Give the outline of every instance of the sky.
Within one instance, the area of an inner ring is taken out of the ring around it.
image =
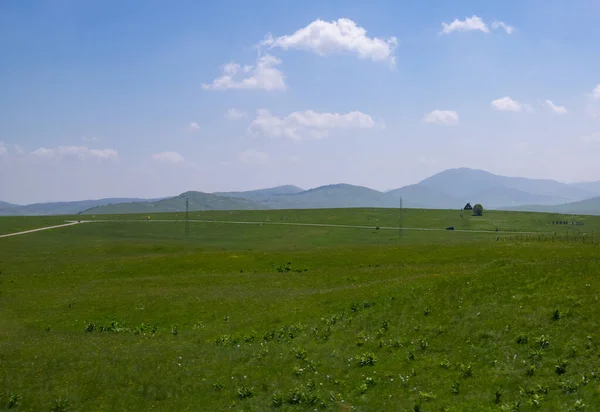
[[[327,184],[346,183],[387,190],[415,183],[447,168],[468,167],[503,175],[554,179],[565,182],[600,180],[600,10],[597,0],[381,1],[209,1],[5,0],[0,7],[0,200],[18,204],[111,197],[163,197],[194,189],[205,192],[246,190],[291,184],[307,189]]]

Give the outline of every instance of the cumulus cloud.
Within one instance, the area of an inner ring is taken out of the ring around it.
[[[186,162],[183,156],[177,152],[171,151],[164,151],[166,152],[157,153],[152,155],[152,159],[160,163],[171,164],[180,164]]]
[[[223,75],[215,79],[209,84],[203,84],[202,87],[207,90],[246,89],[260,89],[269,91],[278,90],[285,90],[287,87],[285,83],[285,77],[282,71],[277,68],[283,61],[271,55],[265,55],[257,59],[255,66],[242,66],[236,63],[229,63],[223,66]]]
[[[251,123],[248,129],[249,133],[255,135],[262,135],[275,138],[282,137],[295,140],[301,140],[305,138],[310,138],[319,139],[327,137],[330,130],[337,129],[365,129],[377,127],[383,127],[383,125],[377,122],[370,116],[359,111],[355,111],[344,114],[334,113],[321,113],[310,110],[298,112],[294,112],[282,118],[273,115],[269,110],[263,109],[258,109],[256,118]]]
[[[200,130],[200,126],[195,122],[190,122],[188,125],[187,130],[191,133],[195,133],[199,131]]]
[[[600,99],[600,84],[598,84],[594,89],[592,92],[592,97],[595,99]]]
[[[457,19],[450,23],[442,23],[442,34],[449,34],[456,31],[480,31],[485,33],[489,33],[489,28],[480,17],[474,15],[471,17],[466,17],[464,21]]]
[[[500,98],[492,101],[491,106],[496,110],[500,111],[521,112],[525,111],[526,112],[530,112],[533,110],[531,105],[522,103],[511,98],[507,96],[507,97]]]
[[[225,116],[227,118],[232,120],[236,120],[244,118],[247,116],[247,112],[233,108],[228,110]]]
[[[373,61],[386,61],[393,65],[395,61],[395,49],[399,42],[392,36],[388,38],[368,37],[366,29],[357,25],[354,21],[347,18],[341,18],[336,21],[325,21],[318,19],[290,35],[286,35],[275,38],[269,33],[260,44],[269,48],[294,49],[309,51],[322,56],[338,53],[349,53],[357,55],[361,59],[369,59]]]
[[[511,34],[515,31],[515,28],[501,21],[494,21],[492,25],[492,28],[495,29],[503,29],[506,33],[510,35]]]
[[[545,100],[545,101],[547,105],[554,113],[559,114],[566,114],[569,112],[568,111],[565,106],[556,105],[550,100]]]
[[[459,117],[457,111],[443,110],[435,110],[423,117],[423,121],[427,123],[435,123],[449,125],[459,125]]]
[[[245,151],[238,154],[238,160],[243,163],[253,165],[264,164],[268,162],[269,158],[268,154],[264,152],[258,151],[251,149]]]
[[[47,148],[41,147],[31,152],[31,155],[42,158],[49,158],[53,159],[66,158],[76,158],[82,160],[92,159],[105,160],[113,160],[118,159],[118,152],[113,149],[93,149],[83,146],[60,146],[55,148]]]

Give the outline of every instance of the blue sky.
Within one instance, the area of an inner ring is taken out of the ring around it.
[[[568,182],[600,179],[600,61],[598,51],[600,4],[596,1],[381,1],[375,2],[349,1],[224,1],[214,2],[182,1],[1,1],[0,5],[0,200],[18,203],[123,196],[152,197],[174,195],[186,190],[215,191],[252,189],[290,183],[306,188],[343,182],[385,190],[413,183],[448,167],[472,167],[506,175],[556,179]]]

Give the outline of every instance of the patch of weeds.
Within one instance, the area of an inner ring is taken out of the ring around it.
[[[357,337],[356,345],[359,347],[363,346],[370,340],[369,335],[364,332],[360,332]]]
[[[400,374],[399,377],[401,383],[406,389],[409,385],[409,376],[404,376]]]
[[[62,399],[64,398],[60,397],[57,399],[51,404],[50,409],[51,412],[65,412],[69,410],[70,406],[70,404],[67,399]]]
[[[255,395],[254,394],[251,388],[248,388],[244,385],[243,385],[237,389],[237,393],[240,399],[244,399],[251,398]]]
[[[445,369],[449,369],[451,365],[449,360],[447,359],[445,359],[440,362],[439,366]]]
[[[311,330],[311,331],[313,335],[316,340],[321,340],[326,341],[329,339],[331,332],[331,327],[329,326],[324,327],[314,326]]]
[[[375,379],[372,377],[367,377],[364,382],[360,384],[359,390],[360,394],[365,394],[369,388],[375,385],[376,383]]]
[[[217,391],[222,391],[224,389],[224,385],[223,384],[219,382],[220,383],[217,383],[213,384],[214,389]]]
[[[432,392],[428,392],[420,391],[419,394],[419,399],[422,401],[427,403],[430,402],[436,398],[436,397]]]
[[[295,348],[292,350],[296,359],[305,360],[307,357],[307,352],[305,349],[301,348]]]
[[[459,395],[460,391],[460,384],[461,383],[457,382],[453,384],[452,383],[451,392],[454,395]]]
[[[511,404],[505,404],[500,407],[500,410],[504,412],[516,412],[520,410],[521,404],[519,401],[517,401]]]
[[[375,354],[371,352],[366,352],[356,357],[356,359],[360,367],[370,366],[374,366],[377,362],[377,358]]]
[[[527,368],[526,373],[526,375],[529,376],[534,376],[536,368],[536,366],[535,365],[531,365]]]
[[[255,340],[255,335],[251,334],[252,335],[244,335],[243,339],[245,343],[253,343]]]
[[[562,359],[558,359],[555,365],[555,373],[559,375],[565,374],[567,366],[568,362],[566,360]]]
[[[6,403],[6,408],[9,409],[17,408],[21,399],[21,396],[17,394],[13,393],[12,392],[9,396],[9,399],[7,405]]]
[[[569,411],[576,412],[584,410],[586,406],[581,399],[577,399],[574,404],[569,410]]]
[[[501,387],[496,389],[495,394],[494,402],[497,404],[499,404],[504,393],[504,391]]]
[[[407,353],[407,360],[413,361],[415,358],[415,356],[413,352],[409,350]]]
[[[428,345],[429,346],[427,341],[425,339],[421,338],[420,338],[418,342],[420,347],[423,351],[427,349]]]
[[[431,311],[428,307],[425,307],[424,310],[424,316],[426,316],[430,315]]]
[[[50,326],[46,326],[45,329],[46,332],[50,332],[51,328]]]
[[[529,359],[530,359],[535,362],[538,362],[542,360],[542,357],[543,353],[542,349],[535,349],[529,352]]]
[[[280,265],[282,264],[277,265],[273,265],[274,269],[278,272],[281,273],[288,272],[292,270],[292,262],[288,262],[284,265]]]
[[[473,376],[472,373],[472,364],[470,363],[465,364],[461,363],[459,367],[462,375],[464,378],[468,378]]]
[[[303,404],[310,405],[318,405],[325,408],[326,404],[325,401],[321,398],[319,394],[314,393],[314,382],[310,382],[305,385],[300,386],[292,389],[286,394],[285,398],[285,402],[291,405]]]
[[[536,338],[536,344],[542,349],[546,349],[550,344],[549,337],[545,335],[541,335],[540,337]]]
[[[278,407],[283,405],[284,401],[284,397],[282,393],[276,392],[272,397],[272,404],[274,407]]]
[[[299,376],[301,376],[305,369],[300,366],[296,365],[293,369],[294,375]]]
[[[560,383],[561,390],[566,394],[569,394],[574,393],[578,390],[579,386],[579,385],[574,382],[570,380],[562,380]]]
[[[522,335],[517,336],[516,341],[517,344],[527,344],[529,340],[528,336],[524,334],[520,334]]]
[[[541,402],[543,399],[543,397],[542,396],[538,394],[533,394],[527,402],[528,405],[534,407],[534,408],[538,408],[541,406]]]
[[[438,336],[444,333],[445,333],[446,330],[445,327],[444,327],[440,325],[435,330],[435,334]]]
[[[560,310],[561,309],[556,308],[553,312],[552,319],[556,321],[560,320],[562,317],[563,316]]]

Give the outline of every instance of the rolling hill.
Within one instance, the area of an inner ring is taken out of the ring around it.
[[[140,202],[113,204],[94,207],[80,213],[87,215],[111,214],[146,213],[177,212],[184,212],[186,209],[186,197],[189,201],[189,211],[216,210],[246,210],[265,209],[261,205],[246,199],[228,197],[199,192],[191,191],[183,193],[178,196],[157,201],[151,202]]]
[[[0,215],[19,216],[46,215],[73,215],[90,208],[113,204],[129,203],[134,202],[145,201],[145,199],[131,198],[105,198],[105,199],[62,202],[38,203],[26,205],[16,205],[4,202],[0,202]]]
[[[486,194],[488,206],[497,207],[530,203],[549,204],[556,204],[577,201],[593,197],[594,192],[568,184],[546,179],[531,179],[519,177],[509,177],[496,175],[485,171],[466,168],[459,168],[446,170],[421,181],[419,185],[425,186],[435,191],[459,198],[468,199],[472,202],[484,203]],[[490,197],[490,191],[495,191],[494,195]],[[483,197],[482,201],[476,198]]]
[[[557,205],[526,205],[508,208],[504,208],[507,210],[519,211],[542,212],[568,214],[595,215],[600,215],[600,197],[593,198],[580,201]]]
[[[534,179],[500,176],[481,170],[460,168],[445,170],[415,184],[384,192],[349,184],[332,184],[304,190],[296,186],[288,185],[250,191],[205,193],[199,192],[187,192],[175,197],[151,200],[118,198],[72,202],[42,203],[23,206],[0,202],[0,215],[48,215],[84,213],[88,214],[174,212],[185,210],[185,196],[189,197],[191,210],[274,209],[340,208],[371,207],[398,208],[400,196],[406,208],[460,209],[468,202],[472,204],[481,203],[487,209],[553,211],[572,210],[576,213],[600,214],[600,202],[594,199],[599,196],[600,182],[568,184],[546,179]]]

